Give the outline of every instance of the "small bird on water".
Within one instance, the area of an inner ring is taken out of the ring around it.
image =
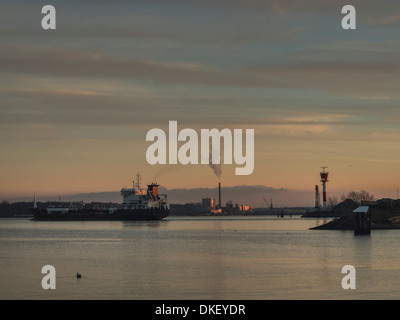
[[[77,273],[76,276],[77,278],[81,278],[81,274],[79,273]]]

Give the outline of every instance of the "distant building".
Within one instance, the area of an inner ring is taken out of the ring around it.
[[[239,204],[237,203],[234,205],[232,201],[228,201],[226,204],[225,208],[222,209],[223,214],[229,215],[233,215],[244,214],[251,209],[250,208],[248,205]]]
[[[210,209],[210,210],[215,208],[216,203],[214,198],[212,197],[210,198],[203,198],[202,201],[202,206]]]
[[[230,201],[227,202],[226,207],[219,208],[214,197],[209,198],[203,198],[201,203],[172,204],[170,203],[171,215],[205,215],[209,214],[218,215],[237,215],[249,213],[250,209],[249,205],[244,205],[236,203],[235,205]]]

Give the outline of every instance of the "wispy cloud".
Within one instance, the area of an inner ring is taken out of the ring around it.
[[[374,18],[369,16],[368,19],[369,23],[373,25],[391,25],[396,23],[400,21],[400,12],[396,13],[396,14],[388,16],[381,18]]]
[[[124,59],[86,51],[68,50],[55,48],[16,46],[2,46],[0,53],[0,68],[5,72],[21,74],[49,75],[60,77],[98,78],[111,79],[136,79],[154,83],[212,86],[254,88],[293,88],[322,90],[337,94],[355,97],[387,100],[399,96],[397,81],[400,68],[396,62],[387,61],[379,62],[362,61],[358,63],[351,63],[343,61],[324,61],[285,63],[270,63],[262,65],[246,66],[232,70],[220,70],[214,66],[208,66],[186,61],[179,62],[161,61],[138,59]]]

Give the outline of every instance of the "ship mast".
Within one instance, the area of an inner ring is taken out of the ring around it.
[[[141,175],[142,174],[138,173],[136,175],[136,181],[133,181],[133,187],[139,190],[141,187],[140,188],[141,182]]]

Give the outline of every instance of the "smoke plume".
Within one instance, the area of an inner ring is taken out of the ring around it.
[[[157,179],[162,176],[173,171],[180,169],[180,166],[175,165],[171,165],[167,164],[165,165],[163,165],[156,173],[152,181],[153,182],[157,182]]]
[[[212,158],[212,152],[210,152],[209,159],[209,165],[213,170],[215,175],[219,178],[220,178],[222,174],[222,170],[221,161],[218,161],[221,163],[213,163]],[[218,159],[220,160],[220,155],[218,155]],[[216,162],[215,160],[214,162]]]

